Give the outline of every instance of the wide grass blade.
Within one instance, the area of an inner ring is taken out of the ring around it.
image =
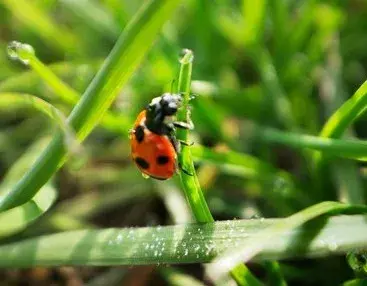
[[[272,259],[280,259],[302,257],[328,256],[331,254],[344,253],[357,248],[367,247],[367,229],[366,216],[341,216],[318,220],[314,223],[283,231],[273,229],[278,225],[286,223],[288,219],[264,219],[226,221],[203,224],[194,224],[159,227],[132,228],[73,231],[38,237],[0,247],[0,267],[58,266],[63,265],[124,265],[191,263],[209,262],[214,258],[221,255],[230,249],[238,249],[239,245],[246,241],[259,239],[264,231],[270,228],[274,230],[271,237],[254,259],[258,261]]]
[[[145,55],[165,22],[171,15],[177,6],[179,2],[178,0],[164,0],[160,1],[150,1],[146,3],[128,25],[122,34],[100,70],[97,74],[72,112],[68,120],[75,130],[79,140],[83,140],[92,130],[98,123],[121,89],[126,83]],[[58,134],[42,154],[34,165],[14,187],[12,191],[4,198],[0,202],[0,210],[5,210],[26,202],[42,187],[65,161],[66,150],[64,148],[62,142],[62,136]]]
[[[255,237],[247,239],[240,244],[235,250],[231,249],[216,259],[210,267],[210,271],[218,278],[223,275],[236,264],[242,261],[246,262],[257,255],[270,244],[272,244],[275,235],[277,234],[281,235],[301,226],[307,222],[319,216],[332,213],[347,212],[345,211],[360,213],[367,213],[367,206],[353,206],[336,202],[324,202],[314,205],[277,222],[260,232]],[[337,249],[339,240],[337,240],[335,235],[333,243],[331,247]]]

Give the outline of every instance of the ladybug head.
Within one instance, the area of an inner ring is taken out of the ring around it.
[[[147,113],[146,116],[146,124],[149,129],[158,133],[162,133],[157,130],[163,130],[166,126],[165,127],[166,118],[175,115],[182,104],[182,99],[179,94],[165,93],[162,96],[154,98],[151,102],[146,109]]]
[[[149,113],[155,117],[164,119],[164,117],[169,116],[173,116],[181,105],[182,103],[182,99],[180,95],[178,94],[164,93],[162,96],[154,98],[148,106],[147,109],[148,113]]]

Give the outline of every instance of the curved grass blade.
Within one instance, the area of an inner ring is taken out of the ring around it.
[[[110,265],[128,265],[190,263],[207,263],[231,249],[236,248],[245,241],[258,239],[261,233],[280,224],[286,223],[289,219],[256,219],[250,220],[225,221],[203,224],[193,224],[158,227],[132,228],[72,231],[38,237],[10,244],[0,246],[0,267],[30,267],[34,266],[91,265],[105,266]],[[319,224],[308,224],[284,231],[274,231],[271,238],[260,251],[256,257],[256,261],[302,257],[317,257],[346,252],[367,246],[367,227],[366,216],[360,215],[346,215],[317,220],[325,224],[321,229]],[[353,210],[350,206],[344,210]]]
[[[236,264],[243,261],[246,262],[257,255],[272,242],[274,236],[283,234],[293,230],[294,229],[319,216],[327,214],[338,213],[349,211],[359,213],[367,213],[367,206],[353,206],[336,202],[323,202],[312,206],[292,215],[287,218],[283,219],[260,232],[255,237],[247,239],[243,242],[234,250],[231,249],[216,259],[210,267],[212,274],[219,278],[223,275]],[[336,236],[333,243],[338,247]]]
[[[90,133],[102,117],[122,87],[126,83],[145,55],[163,25],[177,7],[179,0],[162,0],[160,1],[150,1],[146,3],[128,25],[122,34],[100,70],[97,74],[72,112],[68,120],[75,130],[78,139],[81,141]],[[5,210],[23,203],[30,199],[50,178],[65,161],[66,157],[66,151],[63,146],[62,141],[62,137],[58,133],[33,166],[15,186],[8,196],[7,196],[0,201],[0,210]]]
[[[80,146],[77,140],[74,132],[70,126],[67,122],[66,118],[61,111],[60,111],[52,105],[45,101],[32,95],[27,94],[13,93],[7,92],[1,93],[0,91],[0,109],[19,108],[30,107],[35,109],[41,112],[47,116],[55,122],[59,126],[62,131],[64,135],[64,139],[66,148],[72,153],[78,151]]]
[[[46,184],[33,198],[26,203],[1,213],[0,214],[0,238],[11,235],[22,230],[42,215],[52,206],[56,199],[57,193],[53,186]]]
[[[0,213],[0,238],[6,236],[13,234],[25,228],[29,224],[40,216],[49,209],[56,199],[57,194],[55,189],[51,184],[47,184],[41,189],[39,193],[28,202],[10,210]],[[3,179],[0,186],[0,196],[5,196],[11,185],[15,183],[24,172],[36,159],[38,154],[46,145],[48,141],[47,138],[43,138],[32,144],[32,145],[12,166]]]
[[[367,107],[367,81],[365,81],[358,89],[353,96],[344,103],[328,120],[325,124],[320,134],[321,137],[337,138],[341,137],[347,128],[349,126],[360,116],[364,113]]]

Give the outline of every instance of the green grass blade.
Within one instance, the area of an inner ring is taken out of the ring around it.
[[[146,3],[128,25],[122,34],[100,70],[95,77],[78,103],[73,110],[68,120],[75,130],[79,140],[83,140],[92,130],[102,117],[122,87],[126,83],[145,55],[165,22],[171,15],[180,1],[172,0],[162,0],[160,1],[150,1]],[[26,202],[44,185],[63,163],[65,160],[66,151],[63,147],[61,136],[58,134],[42,154],[39,159],[17,184],[9,194],[0,201],[0,210],[5,210]]]
[[[42,89],[37,87],[41,86],[42,88],[42,83],[40,79],[38,74],[34,70],[30,70],[19,73],[7,78],[0,82],[0,91],[8,91],[27,92],[31,92],[35,90],[39,90],[40,94],[46,93]],[[69,77],[75,78],[79,73],[94,74],[97,70],[97,66],[99,65],[99,61],[88,64],[85,64],[73,62],[61,62],[48,65],[47,68],[54,74],[59,78],[65,78]],[[43,96],[48,96],[48,93]]]
[[[185,169],[188,173],[181,171],[180,174],[181,181],[185,195],[197,222],[207,223],[209,222],[213,222],[214,220],[209,209],[199,183],[195,170],[190,149],[190,146],[182,146],[182,150],[178,155],[178,160],[181,167]],[[181,65],[178,83],[178,91],[183,93],[184,102],[183,107],[177,116],[178,120],[186,122],[191,121],[187,107],[190,99],[190,92],[193,55],[192,51],[188,50],[184,50],[185,54],[180,61]],[[238,285],[246,285],[251,282],[253,286],[260,284],[247,268],[243,265],[239,265],[230,271],[233,278],[234,278]],[[189,138],[188,130],[177,130],[178,139],[182,140],[184,142],[188,142]]]
[[[77,103],[80,97],[79,93],[65,83],[52,72],[52,70],[42,63],[36,56],[32,47],[32,51],[31,53],[27,51],[27,47],[31,47],[28,45],[13,41],[8,45],[12,50],[14,57],[25,63],[31,67],[53,90],[58,97],[63,101],[73,106]],[[111,112],[107,111],[105,115],[102,119],[101,124],[110,131],[118,133],[122,135],[127,135],[127,131],[130,127],[132,122],[125,116],[121,115],[116,115]]]
[[[306,148],[325,153],[334,156],[353,159],[363,161],[367,161],[367,142],[360,140],[344,140],[324,138],[315,136],[284,132],[275,129],[269,128],[261,128],[256,131],[259,138],[268,142],[275,143],[283,144],[295,148],[302,149]]]
[[[46,184],[31,200],[26,203],[1,213],[0,214],[0,238],[11,235],[22,230],[42,215],[52,206],[56,199],[57,193],[53,186]]]
[[[367,213],[367,206],[353,206],[336,202],[323,202],[312,206],[281,220],[268,228],[267,228],[254,237],[246,240],[234,250],[229,250],[221,256],[216,259],[210,267],[210,271],[217,277],[221,277],[223,275],[236,264],[242,261],[248,261],[262,251],[267,245],[272,243],[272,240],[276,234],[283,234],[292,230],[319,216],[332,213],[339,213],[345,211],[353,211],[361,213]]]
[[[25,228],[29,224],[39,217],[51,207],[56,199],[57,193],[54,187],[47,183],[29,202],[7,211],[0,213],[0,238],[13,234]],[[2,180],[0,187],[0,197],[6,195],[7,191],[13,183],[14,184],[24,172],[36,159],[39,153],[46,145],[48,141],[47,138],[43,138],[32,144],[32,145],[12,166],[8,171]]]
[[[181,170],[180,175],[181,181],[185,195],[188,200],[197,222],[214,222],[213,218],[208,207],[197,178],[190,150],[190,146],[181,145],[182,150],[178,155],[178,160],[181,167],[190,174],[187,174]],[[178,112],[177,119],[180,121],[189,122],[190,118],[187,110],[187,106],[189,101],[191,80],[192,67],[193,55],[192,51],[185,50],[185,54],[181,60],[181,66],[178,83],[178,91],[183,93],[184,103],[182,110]],[[177,130],[177,138],[185,142],[189,142],[188,130]]]
[[[321,138],[322,137],[338,138],[342,136],[345,131],[357,118],[363,114],[366,109],[367,105],[367,81],[365,81],[358,89],[353,96],[344,103],[328,120],[325,124],[320,134]]]
[[[215,257],[220,256],[229,249],[238,248],[239,244],[249,240],[257,240],[262,232],[288,221],[287,219],[256,219],[250,220],[225,221],[205,224],[193,224],[158,227],[132,228],[72,231],[38,237],[10,244],[0,246],[0,267],[28,267],[35,266],[90,265],[126,265],[190,263],[204,263],[209,262]],[[305,257],[329,256],[330,254],[345,253],[351,250],[367,246],[367,229],[366,216],[360,215],[334,217],[319,221],[325,224],[320,231],[320,225],[311,224],[281,232],[275,231],[256,257],[255,261],[296,258],[300,256]]]
[[[27,94],[13,93],[0,92],[0,109],[19,108],[30,107],[35,109],[41,112],[47,116],[59,126],[62,131],[64,135],[65,145],[67,149],[71,152],[77,151],[79,144],[77,140],[74,132],[68,123],[64,114],[52,105],[45,101],[32,95]]]
[[[242,0],[243,5],[242,6],[245,26],[243,38],[245,45],[252,47],[262,43],[265,24],[267,4],[267,0],[260,0],[256,1],[248,0]]]

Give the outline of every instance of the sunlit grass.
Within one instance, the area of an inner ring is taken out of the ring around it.
[[[120,285],[134,270],[113,267],[119,265],[204,263],[215,262],[195,269],[157,268],[153,272],[170,284],[224,284],[233,279],[239,285],[362,285],[366,267],[365,254],[359,250],[366,249],[366,177],[364,165],[367,157],[366,130],[366,68],[365,2],[357,1],[342,3],[315,0],[305,1],[170,1],[166,0],[146,1],[5,1],[0,4],[2,18],[0,29],[0,119],[0,211],[0,266],[10,268],[40,266],[87,265],[110,266],[107,271],[93,273],[90,284],[104,278],[112,285]],[[184,170],[167,182],[145,180],[131,162],[128,132],[137,115],[153,97],[169,91],[182,93],[184,104],[177,116],[180,121],[193,120],[194,130],[177,130],[177,137],[190,145],[183,145],[177,159]]]

